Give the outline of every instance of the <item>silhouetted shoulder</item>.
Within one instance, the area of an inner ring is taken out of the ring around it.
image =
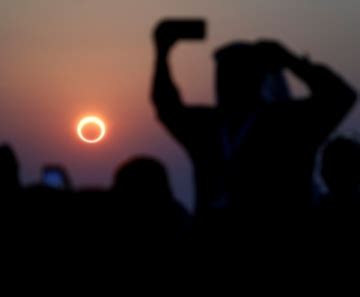
[[[194,117],[194,121],[195,120],[198,118],[196,117],[200,117],[199,120],[214,120],[218,119],[219,115],[219,111],[218,109],[200,106],[194,106],[192,107],[187,109],[187,116],[192,117]]]

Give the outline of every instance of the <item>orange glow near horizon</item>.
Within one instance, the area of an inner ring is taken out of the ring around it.
[[[96,116],[89,116],[82,118],[79,122],[77,126],[77,134],[80,139],[84,142],[88,143],[89,144],[94,144],[100,142],[105,136],[107,129],[104,121],[100,118]],[[98,135],[94,138],[90,138],[84,135],[84,130],[87,126],[91,126],[89,125],[93,125],[97,127],[99,131]]]

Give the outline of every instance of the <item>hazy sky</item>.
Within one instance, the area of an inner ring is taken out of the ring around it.
[[[360,84],[360,65],[357,57],[360,53],[359,23],[360,2],[356,0],[204,0],[136,0],[0,0],[0,142],[10,142],[15,147],[22,165],[22,180],[27,183],[39,180],[40,167],[46,163],[58,163],[65,164],[77,185],[95,184],[109,186],[116,166],[133,155],[142,154],[153,155],[164,161],[169,169],[173,186],[178,197],[189,206],[193,197],[191,164],[181,147],[177,145],[156,120],[149,97],[153,63],[153,51],[151,41],[151,33],[154,26],[161,18],[171,16],[199,16],[208,19],[208,40],[204,42],[179,45],[172,58],[175,76],[187,104],[195,103],[214,104],[213,78],[214,72],[212,53],[217,46],[236,39],[255,40],[261,37],[279,38],[297,52],[310,54],[313,59],[330,64],[359,90]],[[107,119],[110,129],[107,139],[99,145],[91,146],[79,142],[74,132],[76,120],[82,115],[92,112],[102,115]],[[345,122],[345,130],[360,130],[359,108]]]

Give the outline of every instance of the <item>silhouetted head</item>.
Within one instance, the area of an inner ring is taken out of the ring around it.
[[[0,191],[5,190],[15,190],[19,188],[18,164],[14,153],[10,146],[6,145],[2,145],[0,148],[0,187],[1,187]]]
[[[359,193],[360,187],[360,143],[344,137],[339,137],[329,144],[324,151],[323,156],[322,175],[330,191],[335,194],[352,194]]]
[[[154,159],[145,157],[140,157],[129,161],[118,170],[115,176],[113,188],[116,193],[136,201],[143,205],[156,205],[172,199],[170,187],[165,168],[160,162]]]
[[[225,110],[241,109],[246,110],[251,109],[257,106],[261,103],[261,96],[262,86],[267,73],[267,72],[259,56],[256,46],[248,43],[234,43],[218,50],[215,56],[217,64],[217,94],[219,107]]]

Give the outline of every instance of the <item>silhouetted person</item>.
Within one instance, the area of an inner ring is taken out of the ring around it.
[[[341,207],[350,208],[355,206],[359,206],[360,200],[360,144],[349,138],[339,137],[328,144],[324,151],[323,156],[322,170],[321,170],[323,178],[328,188],[329,193],[325,199],[324,203],[333,208]]]
[[[338,77],[326,68],[295,56],[280,45],[272,42],[264,42],[252,44],[232,44],[221,49],[216,53],[217,71],[217,108],[188,107],[183,104],[178,91],[171,77],[168,61],[170,50],[177,41],[176,36],[164,35],[162,29],[155,32],[156,54],[156,67],[153,90],[153,99],[159,118],[174,136],[186,149],[194,165],[197,189],[197,210],[219,207],[227,201],[237,206],[252,205],[266,207],[270,205],[299,204],[308,204],[311,195],[314,160],[318,147],[345,116],[355,101],[355,92]],[[309,87],[313,94],[308,100],[292,101],[266,102],[263,97],[262,88],[268,74],[285,68],[289,69]]]
[[[12,193],[19,190],[20,186],[19,179],[19,169],[17,160],[13,151],[10,146],[6,145],[2,145],[0,148],[0,191],[4,194]]]
[[[185,210],[175,199],[171,191],[166,171],[162,164],[153,158],[142,157],[130,160],[118,170],[115,176],[113,187],[113,191],[116,196],[121,202],[120,206],[124,211],[125,215],[141,229],[144,230],[150,234],[161,235],[165,238],[178,238],[184,236],[189,226],[189,217]]]
[[[349,138],[341,136],[328,143],[324,150],[321,171],[323,179],[328,189],[328,193],[323,197],[320,204],[320,208],[314,221],[317,232],[314,243],[318,242],[327,251],[333,255],[338,254],[340,250],[347,255],[350,251],[354,251],[358,252],[359,246],[356,234],[358,233],[360,225],[360,219],[359,215],[360,209],[360,144]]]
[[[263,65],[263,70],[271,71],[278,69],[288,69],[307,85],[311,92],[310,98],[270,103],[263,103],[258,99],[259,104],[255,114],[255,119],[243,140],[232,162],[231,190],[234,202],[243,202],[242,198],[246,197],[252,202],[257,199],[260,205],[266,209],[273,208],[294,208],[310,206],[313,186],[313,172],[316,153],[319,147],[345,116],[351,108],[356,98],[356,94],[345,82],[326,67],[295,56],[282,46],[273,42],[261,42],[254,45],[253,63]],[[250,78],[261,71],[261,67],[250,68],[250,64],[246,72],[251,73]],[[233,56],[228,62],[229,67],[241,67],[241,57],[236,64]],[[230,48],[222,50],[226,52]],[[244,81],[250,81],[244,77]],[[251,61],[249,55],[247,59]]]

